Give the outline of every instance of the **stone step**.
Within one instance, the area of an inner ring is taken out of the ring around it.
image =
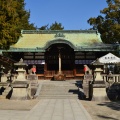
[[[78,96],[77,95],[73,96],[74,95],[70,96],[68,96],[64,95],[66,96],[60,95],[57,96],[55,95],[50,96],[52,95],[48,96],[50,95],[43,95],[41,96],[40,96],[36,99],[44,99],[42,98],[49,99],[49,98],[53,99],[51,98],[56,99],[70,99],[68,98],[74,99],[78,99]]]
[[[42,91],[66,91],[67,92],[76,90],[78,89],[54,89],[50,88],[52,89],[42,89]]]
[[[70,95],[67,94],[63,94],[65,95],[61,94],[57,94],[59,95],[53,94],[52,96],[79,96],[76,94],[68,94]],[[50,96],[52,95],[39,95],[42,96]]]
[[[48,87],[51,86],[49,87],[60,86],[62,87],[66,86],[67,87],[71,86],[71,87],[76,85],[74,84],[70,85],[72,84],[45,84],[43,85]]]
[[[50,96],[56,95],[60,95],[58,96],[63,95],[70,96],[75,94],[70,93],[72,94],[64,93],[65,94],[61,93],[57,94],[59,93],[50,93],[52,94],[46,93],[47,94],[43,93],[39,93],[41,94],[38,96],[47,95],[52,95]]]
[[[76,86],[61,86],[63,87],[59,86],[47,86],[49,87],[45,86],[42,86],[43,89],[47,89],[54,88],[59,88],[63,89],[61,88],[65,89],[63,88],[68,89],[73,89],[74,88],[75,90]]]
[[[74,86],[76,84],[69,84],[71,83],[67,84],[55,84],[57,83],[53,84],[47,84],[49,83],[43,85],[52,86]]]
[[[47,90],[53,89],[62,90],[62,89],[65,90],[73,89],[77,89],[76,87],[72,88],[74,87],[71,88],[69,88],[61,87],[63,88],[59,87],[53,87],[55,88],[50,87],[46,88],[48,87],[44,88],[42,86],[42,89]]]
[[[56,92],[54,91],[61,92],[73,92],[79,90],[77,89],[48,89],[50,90],[46,89],[41,89],[41,93],[43,91],[52,92]]]
[[[42,87],[42,89],[47,90],[53,89],[62,90],[63,88],[63,90],[76,89],[76,87],[68,87],[70,88],[64,87],[45,87],[47,88]]]
[[[77,87],[74,83],[62,82],[57,83],[59,82],[50,82],[50,85],[49,83],[45,83],[44,85],[44,82],[41,86],[40,92],[39,93],[39,97],[38,95],[37,99],[78,99],[78,89]]]
[[[52,90],[50,91],[55,90],[59,90],[60,92],[60,90],[64,91],[75,90],[77,89],[75,88],[68,88],[70,89],[63,88],[65,89],[61,88],[53,88],[45,89],[43,88],[41,89],[47,91]]]
[[[75,83],[67,83],[69,82],[63,83],[64,82],[60,83],[56,82],[58,83],[55,83],[49,82],[51,83],[46,82],[48,83],[42,83],[45,85],[52,85],[50,86],[59,85],[63,86],[68,85],[72,85],[70,86],[77,84]]]
[[[72,98],[74,97],[65,97],[67,98],[63,97],[41,97],[36,99],[78,99],[78,97]]]
[[[53,93],[55,92],[60,93],[58,92],[62,93],[60,92],[67,93],[74,93],[75,91],[75,93],[79,90],[77,89],[52,89],[48,90],[44,89],[46,90],[42,89],[41,90],[40,92],[44,92]]]
[[[58,89],[54,90],[55,89],[49,90],[43,90],[42,88],[41,92],[51,92],[49,93],[55,92],[59,92],[57,93],[61,92],[65,93],[63,92],[70,93],[74,93],[78,92],[78,89],[74,89],[64,90],[56,90]]]

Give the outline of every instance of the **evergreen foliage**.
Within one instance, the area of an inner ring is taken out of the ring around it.
[[[37,29],[41,30],[48,30],[48,24],[43,26]]]
[[[63,28],[61,23],[57,23],[55,20],[55,23],[52,24],[49,29],[52,30],[63,30],[64,28],[64,26]]]
[[[106,1],[108,5],[108,7],[103,9],[103,10],[100,11],[101,14],[104,14],[102,15],[97,16],[99,17],[90,18],[88,21],[89,24],[93,26],[93,29],[98,30],[98,31],[101,35],[101,37],[103,41],[103,42],[108,43],[114,43],[119,42],[120,44],[120,0],[106,0]]]
[[[41,30],[63,30],[64,28],[61,23],[59,23],[55,21],[55,23],[51,23],[53,24],[49,26],[51,27],[48,27],[48,24],[43,26],[38,29]]]
[[[24,7],[25,7],[25,5],[24,0],[0,0],[0,49],[9,49],[9,46],[17,42],[18,39],[21,34],[21,30],[24,29],[35,29],[34,24],[31,24],[29,23],[30,11],[26,11]]]

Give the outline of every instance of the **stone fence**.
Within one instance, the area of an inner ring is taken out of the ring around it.
[[[120,74],[109,74],[111,75],[107,74],[101,74],[103,78],[104,81],[107,82],[110,80],[111,80],[116,83],[118,83],[119,82],[120,84]]]

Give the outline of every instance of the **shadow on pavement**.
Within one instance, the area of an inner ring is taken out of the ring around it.
[[[74,94],[78,94],[79,91],[75,89],[69,89],[68,93],[69,92],[70,92]]]
[[[106,106],[114,110],[120,111],[120,102],[104,102],[96,105],[105,106]]]
[[[108,117],[103,115],[96,115],[99,117],[104,119],[115,120],[120,120],[112,117]]]

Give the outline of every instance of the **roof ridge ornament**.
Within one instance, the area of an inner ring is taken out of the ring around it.
[[[57,34],[53,37],[65,37],[65,35],[61,32],[60,32],[56,33]]]

